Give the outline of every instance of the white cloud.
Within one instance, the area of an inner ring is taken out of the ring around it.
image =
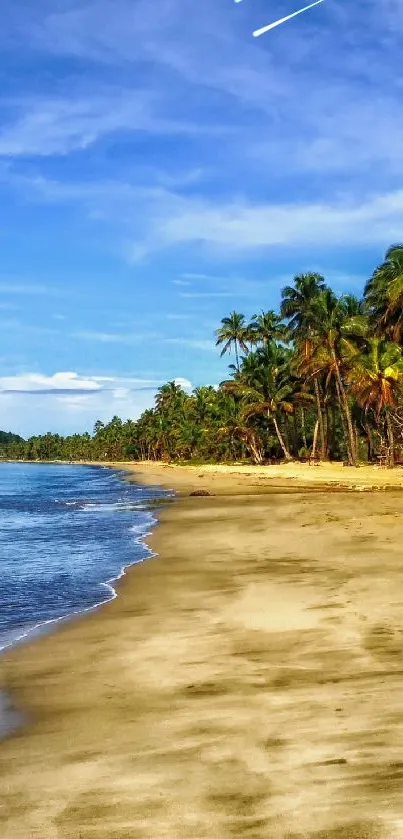
[[[112,393],[114,399],[124,399],[128,397],[130,393],[130,391],[128,388],[120,387],[113,390]]]
[[[178,377],[180,378],[175,378],[174,381],[176,385],[181,387],[186,390],[192,390],[192,383],[186,378]]]
[[[85,378],[74,372],[59,372],[49,376],[36,373],[26,373],[21,375],[0,377],[0,392],[35,393],[35,392],[48,393],[70,390],[77,391],[99,391],[99,384],[92,378]]]
[[[336,199],[321,202],[279,203],[253,203],[249,201],[225,202],[190,198],[182,200],[179,204],[173,199],[170,214],[155,221],[150,238],[157,247],[177,245],[185,242],[224,249],[227,253],[286,245],[288,249],[304,246],[379,244],[383,245],[400,238],[403,227],[403,189],[381,195],[357,197],[344,195]]]
[[[221,114],[235,125],[234,142],[239,141],[245,157],[245,132],[241,109],[246,106],[250,122],[249,145],[258,147],[260,138],[271,137],[269,156],[287,158],[290,166],[300,165],[304,156],[308,166],[354,168],[369,164],[372,154],[386,165],[391,161],[401,168],[400,139],[403,129],[396,61],[400,48],[399,34],[402,17],[400,0],[358,0],[353,4],[334,3],[321,7],[319,14],[310,15],[258,44],[251,39],[252,24],[261,24],[259,9],[239,15],[223,4],[208,0],[202,5],[186,0],[139,0],[134,4],[128,0],[100,0],[96,3],[77,3],[74,7],[48,14],[38,12],[35,26],[21,19],[17,38],[24,32],[26,45],[59,55],[72,55],[96,62],[124,67],[137,93],[139,68],[147,66],[150,89],[138,93],[149,101],[151,91],[164,91],[165,103],[176,90],[184,102],[188,102],[187,93],[194,89],[203,105],[211,95],[226,97],[218,100]],[[100,122],[116,121],[116,103],[112,102],[108,114],[102,114]],[[85,137],[94,133],[94,118],[77,133]],[[209,114],[205,109],[199,124],[206,126]],[[258,112],[259,119],[253,123],[253,111]],[[363,36],[363,19],[368,32]]]
[[[166,248],[191,245],[193,249],[208,249],[218,256],[236,257],[239,253],[287,245],[288,252],[292,249],[361,245],[386,247],[392,241],[400,239],[403,226],[403,190],[390,189],[379,192],[367,184],[358,190],[329,190],[326,198],[290,200],[276,198],[264,201],[243,196],[225,198],[209,197],[199,194],[182,194],[159,188],[139,186],[119,181],[88,184],[71,182],[67,184],[40,179],[40,192],[47,201],[80,201],[87,213],[95,206],[101,207],[106,218],[119,217],[122,235],[131,245],[125,245],[124,251],[130,261],[136,261]],[[77,336],[107,342],[134,342],[142,338],[120,336],[105,332],[80,331]],[[230,291],[184,291],[181,296],[204,295],[229,296]],[[185,289],[187,283],[196,282],[197,274],[187,274],[195,279],[173,279],[174,284]],[[26,193],[30,188],[36,190],[38,184],[27,179],[22,184]],[[204,280],[212,280],[214,275],[203,274]],[[137,208],[141,203],[142,213],[138,215]]]
[[[144,410],[153,406],[155,393],[158,387],[165,383],[161,380],[119,376],[83,376],[74,372],[59,372],[51,375],[39,373],[28,373],[0,378],[1,426],[25,437],[32,434],[41,434],[51,430],[61,433],[74,433],[92,429],[97,418],[107,423],[115,413],[123,419],[137,419]],[[192,388],[191,382],[185,377],[175,377],[175,382],[187,390]]]
[[[59,395],[54,397],[55,402],[60,404],[65,409],[75,413],[88,411],[88,409],[93,410],[92,401],[93,403],[92,394],[78,394],[74,395],[70,394],[71,395]]]

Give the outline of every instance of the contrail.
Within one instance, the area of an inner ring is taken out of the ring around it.
[[[258,37],[263,34],[269,31],[283,23],[313,7],[324,1],[322,0],[314,0],[316,1],[307,6],[289,15],[253,32],[253,37]]]

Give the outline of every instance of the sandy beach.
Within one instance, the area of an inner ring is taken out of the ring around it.
[[[0,834],[3,839],[281,839],[385,839],[403,836],[403,470],[322,466],[187,468],[153,465],[131,465],[132,479],[176,489],[180,499],[165,506],[155,533],[147,541],[159,556],[131,569],[119,586],[119,598],[95,612],[0,658],[0,685],[30,722],[0,743]],[[191,491],[203,489],[210,497],[188,497]]]

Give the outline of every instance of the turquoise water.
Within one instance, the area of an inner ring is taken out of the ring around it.
[[[28,637],[31,633],[69,616],[95,607],[116,596],[114,582],[122,575],[125,567],[150,557],[151,553],[142,540],[155,524],[155,500],[162,503],[170,494],[162,489],[126,483],[120,472],[100,467],[83,466],[1,463],[0,468],[0,651]]]

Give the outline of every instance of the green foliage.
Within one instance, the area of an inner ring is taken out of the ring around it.
[[[0,446],[6,445],[10,445],[14,443],[24,443],[23,438],[18,435],[14,434],[11,432],[0,431]]]
[[[203,386],[188,393],[174,381],[166,383],[157,391],[154,407],[145,411],[137,421],[123,421],[116,416],[107,424],[97,420],[92,434],[62,436],[50,433],[24,440],[10,433],[0,432],[0,456],[30,460],[105,461],[134,460],[163,460],[198,464],[212,462],[253,462],[257,464],[282,458],[345,459],[352,465],[365,458],[372,461],[384,456],[392,466],[396,457],[403,459],[403,245],[394,245],[387,251],[384,262],[375,271],[365,287],[363,300],[351,294],[339,296],[327,285],[324,277],[316,273],[299,274],[283,289],[280,313],[269,310],[252,315],[249,323],[243,314],[234,311],[222,319],[216,334],[216,342],[222,354],[234,352],[236,364],[229,364],[229,376],[219,387]]]

